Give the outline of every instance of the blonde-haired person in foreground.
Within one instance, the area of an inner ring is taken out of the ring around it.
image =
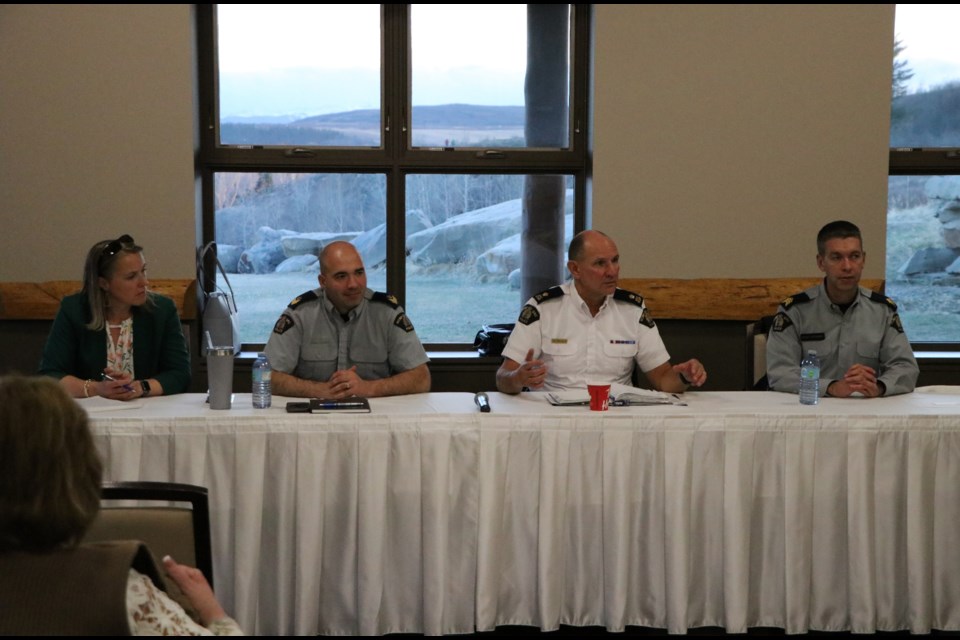
[[[56,381],[45,377],[0,376],[0,588],[0,635],[244,635],[235,621],[227,617],[201,572],[164,557],[163,569],[182,592],[204,626],[198,624],[164,592],[158,570],[145,546],[137,541],[79,544],[99,510],[102,468],[88,424],[87,414]]]

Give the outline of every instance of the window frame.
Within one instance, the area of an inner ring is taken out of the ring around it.
[[[889,153],[889,162],[888,177],[895,176],[926,175],[953,175],[960,176],[960,147],[912,148],[899,148],[891,147]],[[909,340],[915,351],[921,348],[923,352],[935,351],[952,351],[960,353],[960,335],[956,341],[921,341]]]
[[[570,35],[571,79],[569,90],[569,147],[564,149],[522,148],[497,148],[493,154],[477,148],[438,149],[408,148],[407,117],[410,107],[410,4],[381,4],[382,75],[381,94],[381,147],[359,148],[273,146],[253,148],[218,145],[219,107],[217,95],[216,4],[196,5],[198,128],[196,171],[198,187],[198,232],[204,243],[215,239],[214,216],[215,205],[214,176],[217,172],[241,171],[329,173],[340,172],[372,172],[386,175],[387,265],[387,288],[404,306],[406,302],[405,237],[405,187],[407,175],[427,173],[448,174],[493,174],[572,175],[574,179],[574,233],[587,227],[589,183],[591,178],[590,115],[592,4],[571,4],[572,26]],[[473,344],[424,344],[432,350],[464,350]],[[209,292],[214,288],[215,267],[204,269],[211,276],[201,286]],[[260,345],[249,345],[251,351]]]
[[[960,146],[950,147],[891,147],[889,148],[888,177],[897,176],[947,175],[960,176]],[[923,352],[951,351],[960,352],[960,335],[956,340],[947,342],[921,341],[910,341],[915,351],[921,346]],[[894,48],[899,42],[899,38],[894,34]],[[891,113],[895,98],[891,91]],[[895,48],[891,53],[894,61],[896,57]]]

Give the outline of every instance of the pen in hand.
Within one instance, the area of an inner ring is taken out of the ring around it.
[[[104,372],[101,379],[109,381],[116,382],[116,379]],[[128,392],[133,391],[133,387],[129,384],[125,384],[122,388]]]

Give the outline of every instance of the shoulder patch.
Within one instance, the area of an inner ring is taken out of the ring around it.
[[[559,286],[554,286],[533,296],[534,299],[538,304],[550,299],[557,299],[564,295],[563,289]]]
[[[781,312],[777,313],[772,322],[771,329],[775,332],[782,332],[793,324],[787,313]]]
[[[370,300],[377,302],[384,303],[390,306],[395,309],[400,306],[398,301],[396,297],[390,294],[382,292],[374,292]]]
[[[285,314],[282,314],[278,319],[272,331],[276,334],[281,335],[294,326],[295,323],[292,317]]]
[[[890,326],[902,334],[904,331],[899,314],[895,312],[892,316]]]
[[[412,323],[409,319],[404,312],[400,312],[395,318],[393,324],[408,333],[414,330]]]
[[[639,323],[651,329],[655,327],[655,323],[648,311],[645,307],[639,320]]]
[[[540,316],[539,311],[533,305],[527,304],[522,309],[518,319],[518,322],[525,325],[529,325],[539,320]]]
[[[288,304],[288,308],[295,309],[302,304],[310,301],[318,299],[318,295],[315,291],[311,290],[300,295],[295,298]]]
[[[894,311],[897,311],[897,305],[892,299],[874,291],[871,291],[870,298],[872,302],[885,304],[889,307]]]
[[[628,290],[617,288],[613,295],[614,299],[629,302],[638,306],[643,306],[644,300],[643,296]]]
[[[785,298],[780,304],[785,308],[783,309],[788,309],[795,304],[809,302],[811,299],[806,292],[801,292]]]

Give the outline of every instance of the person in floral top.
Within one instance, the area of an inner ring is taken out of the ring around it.
[[[93,245],[86,256],[82,292],[64,297],[44,349],[39,372],[59,380],[70,395],[77,398],[97,396],[120,400],[179,393],[187,390],[191,376],[189,356],[176,307],[172,300],[148,290],[147,267],[142,248],[127,234],[113,240],[104,240]]]
[[[0,377],[0,513],[0,635],[244,635],[235,621],[227,616],[201,571],[165,557],[161,568],[180,592],[177,596],[196,618],[168,594],[159,570],[145,546],[137,541],[120,541],[91,544],[79,544],[99,510],[102,467],[84,409],[67,395],[62,387],[50,378],[17,376]]]

